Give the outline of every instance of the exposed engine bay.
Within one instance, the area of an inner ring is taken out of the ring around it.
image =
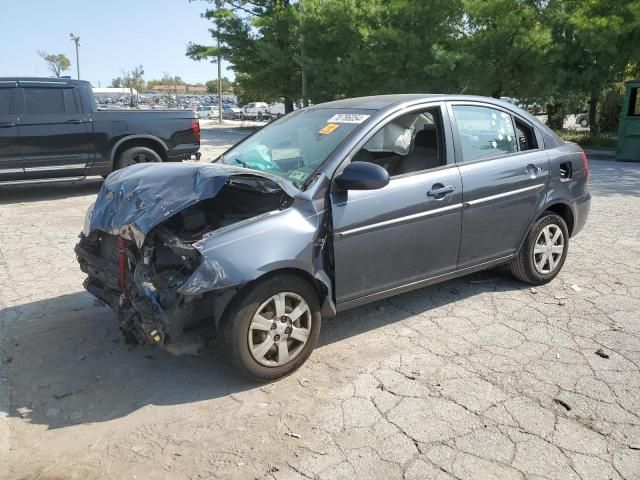
[[[152,228],[145,236],[141,246],[138,239],[129,238],[116,232],[107,232],[97,229],[81,234],[76,252],[82,271],[86,273],[85,288],[117,312],[119,325],[127,340],[136,343],[148,343],[162,345],[174,353],[197,353],[204,345],[203,332],[212,325],[216,292],[202,295],[194,295],[179,291],[204,260],[195,245],[219,230],[270,212],[285,209],[291,205],[292,199],[274,181],[256,176],[234,176],[229,178],[215,196],[199,201],[172,215]]]

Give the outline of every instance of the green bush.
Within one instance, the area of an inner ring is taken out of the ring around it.
[[[618,139],[617,133],[608,132],[604,132],[598,135],[592,135],[588,132],[569,130],[557,130],[556,132],[563,140],[576,143],[584,148],[605,149],[615,149],[617,145]]]

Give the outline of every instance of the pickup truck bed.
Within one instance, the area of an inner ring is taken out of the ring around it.
[[[106,111],[97,109],[91,86],[87,81],[64,79],[0,78],[0,184],[82,177],[92,175],[106,175],[115,169],[139,162],[179,161],[197,153],[200,146],[200,127],[193,111],[183,110],[147,111],[126,110]]]

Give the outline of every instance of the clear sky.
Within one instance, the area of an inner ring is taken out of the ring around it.
[[[72,68],[64,74],[76,77],[75,47],[69,36],[70,32],[80,37],[80,62],[81,78],[92,82],[94,86],[109,86],[113,77],[121,76],[122,70],[130,70],[141,63],[145,71],[144,80],[161,78],[164,72],[180,76],[189,83],[203,82],[216,78],[218,69],[214,63],[192,61],[184,55],[188,41],[205,44],[213,43],[208,30],[212,24],[199,16],[209,5],[204,1],[172,0],[0,0],[0,76],[52,76],[44,62],[38,55],[38,49],[52,53],[64,53],[71,60]],[[233,79],[233,72],[227,69],[227,64],[223,61],[223,75]]]

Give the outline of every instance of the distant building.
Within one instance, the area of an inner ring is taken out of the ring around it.
[[[186,93],[186,85],[172,84],[158,84],[148,89],[154,92],[170,93],[174,93],[182,94]]]
[[[131,90],[126,87],[117,87],[97,88],[93,87],[93,92],[96,97],[112,97],[129,96],[132,92],[135,97],[138,93],[136,89]]]
[[[193,85],[171,84],[158,84],[148,89],[151,91],[161,93],[184,94],[188,93],[193,94],[202,94],[207,93],[207,89],[205,86]]]
[[[199,94],[203,94],[208,92],[207,87],[203,85],[188,85],[187,88],[188,93]]]

